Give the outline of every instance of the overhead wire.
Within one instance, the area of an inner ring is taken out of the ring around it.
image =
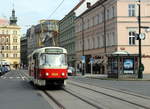
[[[56,8],[50,15],[48,18],[49,18],[56,12],[59,7],[63,4],[64,0],[61,1],[61,2]]]

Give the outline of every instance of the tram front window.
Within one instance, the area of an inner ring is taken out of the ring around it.
[[[62,66],[66,66],[67,65],[66,61],[65,56],[64,54],[41,54],[40,59],[40,65],[45,66],[49,66],[50,67],[55,66],[53,67]]]

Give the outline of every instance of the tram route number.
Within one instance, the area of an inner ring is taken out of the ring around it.
[[[58,76],[58,73],[52,73],[52,76]]]

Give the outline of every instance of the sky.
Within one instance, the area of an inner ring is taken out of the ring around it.
[[[6,17],[8,20],[11,15],[11,13],[14,5],[14,8],[16,12],[16,16],[18,19],[17,25],[21,26],[22,30],[21,29],[22,34],[25,34],[27,29],[31,27],[31,25],[35,25],[39,23],[38,21],[42,19],[52,19],[61,20],[66,14],[72,10],[74,6],[79,3],[80,0],[0,0],[0,18],[2,17]],[[62,5],[56,10],[54,14],[52,14],[54,11],[59,5],[62,1],[63,1]]]

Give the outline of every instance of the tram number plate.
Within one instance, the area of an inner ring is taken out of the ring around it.
[[[58,76],[58,73],[52,73],[52,76]]]

